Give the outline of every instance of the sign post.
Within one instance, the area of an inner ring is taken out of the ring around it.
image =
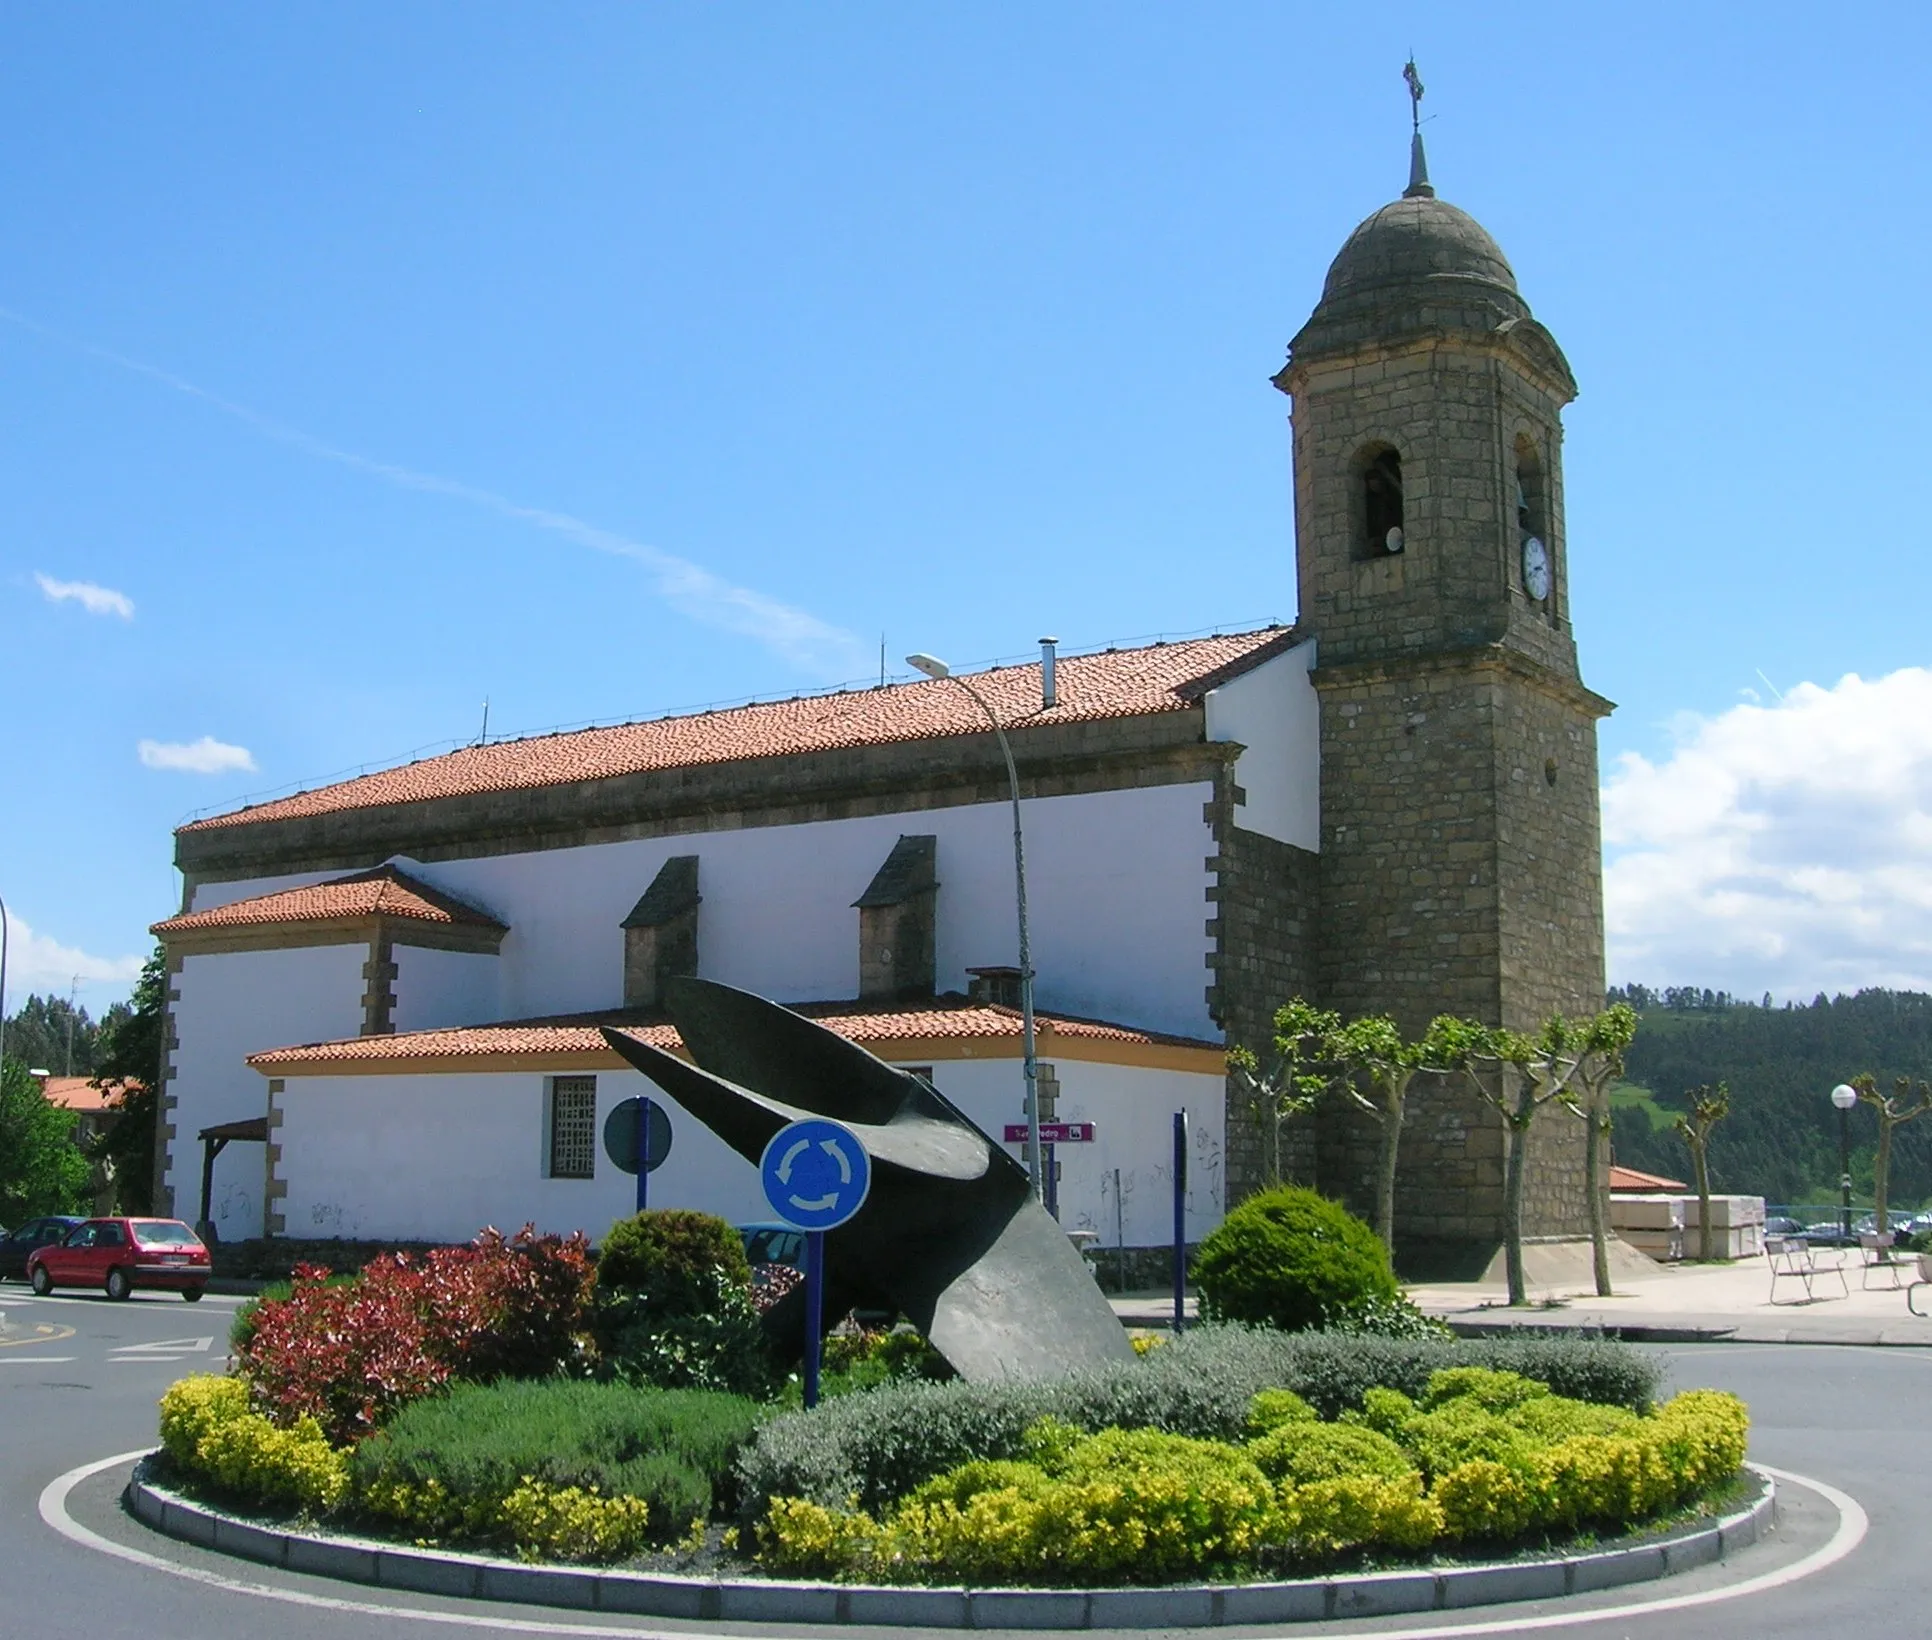
[[[622,1171],[636,1174],[636,1211],[643,1212],[648,1204],[648,1174],[662,1165],[671,1148],[672,1134],[669,1119],[660,1105],[647,1097],[622,1100],[607,1115],[603,1131],[604,1148],[611,1162]]]
[[[1182,1332],[1184,1323],[1184,1291],[1186,1272],[1185,1229],[1185,1198],[1187,1186],[1188,1142],[1188,1124],[1185,1109],[1173,1114],[1173,1312],[1172,1331],[1177,1336]]]
[[[871,1159],[856,1135],[840,1123],[813,1117],[791,1123],[774,1134],[763,1152],[759,1173],[767,1202],[780,1220],[806,1233],[805,1271],[804,1403],[809,1409],[818,1403],[823,1319],[824,1233],[849,1221],[865,1203],[871,1183]]]

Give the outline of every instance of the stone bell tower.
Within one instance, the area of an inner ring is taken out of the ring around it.
[[[1417,131],[1407,191],[1363,221],[1343,245],[1274,385],[1292,398],[1300,625],[1317,639],[1321,804],[1319,976],[1322,1001],[1347,1015],[1388,1011],[1411,1033],[1442,1011],[1527,1030],[1553,1012],[1588,1015],[1603,1007],[1604,974],[1596,722],[1611,706],[1581,684],[1572,630],[1559,413],[1577,392],[1566,358],[1518,292],[1513,271],[1489,233],[1430,186]],[[1408,1122],[1398,1223],[1407,1238],[1483,1243],[1500,1233],[1501,1125],[1439,1092]],[[1530,1181],[1531,1233],[1573,1235],[1582,1225],[1581,1124],[1560,1114],[1546,1118],[1531,1157],[1554,1146]],[[1354,1194],[1360,1136],[1326,1132],[1321,1182]]]

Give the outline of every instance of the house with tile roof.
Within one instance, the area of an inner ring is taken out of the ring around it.
[[[1610,706],[1581,684],[1570,614],[1559,417],[1576,384],[1489,234],[1434,193],[1417,151],[1409,188],[1350,235],[1274,383],[1293,403],[1297,624],[997,666],[971,679],[1010,740],[1024,822],[1045,1115],[1094,1127],[1056,1155],[1062,1221],[1130,1251],[1166,1240],[1171,1112],[1191,1115],[1187,1234],[1197,1238],[1262,1177],[1261,1131],[1222,1067],[1230,1044],[1268,1050],[1274,1009],[1295,994],[1419,1029],[1444,1010],[1521,1028],[1603,1005],[1595,723]],[[602,1044],[601,1025],[674,1038],[657,1004],[667,978],[696,973],[802,1008],[894,1063],[916,1066],[995,1137],[1022,1117],[1008,772],[999,744],[970,695],[942,677],[468,747],[189,823],[175,834],[183,908],[159,927],[172,972],[159,1199],[197,1200],[200,1134],[258,1122],[262,1156],[230,1148],[209,1197],[222,1236],[468,1237],[487,1222],[598,1232],[630,1205],[630,1183],[600,1146],[612,1107],[646,1087]],[[1493,1248],[1500,1237],[1506,1134],[1490,1108],[1447,1081],[1413,1091],[1398,1185],[1397,1254],[1412,1266]],[[674,1139],[651,1200],[762,1218],[752,1171],[668,1101]],[[1287,1171],[1366,1207],[1375,1134],[1340,1101],[1288,1135]],[[1548,1119],[1530,1141],[1527,1229],[1540,1237],[1586,1233],[1581,1125]]]

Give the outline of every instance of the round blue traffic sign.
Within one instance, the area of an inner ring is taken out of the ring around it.
[[[871,1179],[871,1160],[856,1135],[839,1123],[823,1119],[807,1119],[791,1123],[774,1135],[762,1154],[760,1183],[776,1217],[801,1230],[822,1231],[838,1227],[859,1211],[868,1196]]]

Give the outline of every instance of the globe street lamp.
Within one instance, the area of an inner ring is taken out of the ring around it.
[[[906,657],[907,664],[933,680],[953,682],[970,697],[986,717],[995,734],[1006,764],[1012,805],[1019,948],[1020,988],[1023,1038],[1023,1107],[1027,1129],[1026,1168],[1035,1198],[1043,1198],[1033,985],[1028,928],[1024,856],[1017,772],[1010,746],[1001,724],[985,699],[966,679],[953,674],[947,664],[930,654],[916,653]]]
[[[1849,1113],[1858,1101],[1857,1090],[1842,1082],[1831,1091],[1831,1102],[1838,1109],[1841,1164],[1842,1238],[1848,1246],[1851,1240],[1852,1184],[1849,1161]]]

